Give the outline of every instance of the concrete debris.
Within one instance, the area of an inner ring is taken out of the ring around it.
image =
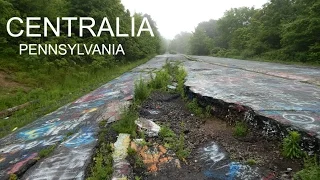
[[[175,86],[169,85],[168,84],[167,88],[173,90],[177,89],[176,88]]]
[[[160,111],[154,110],[148,110],[148,112],[152,115],[156,115],[160,113]]]
[[[132,171],[130,164],[126,159],[126,158],[128,154],[127,150],[130,144],[130,135],[128,134],[119,134],[117,141],[114,144],[114,151],[112,155],[113,159],[113,173],[112,180],[127,180],[130,175]]]
[[[168,163],[172,161],[173,159],[173,157],[169,156],[167,153],[167,149],[161,145],[154,144],[152,147],[149,147],[141,143],[142,139],[137,139],[131,142],[131,148],[135,150],[142,159],[144,164],[145,164],[149,172],[156,172],[159,170],[160,166]]]
[[[135,122],[140,129],[146,132],[146,135],[149,137],[154,137],[158,136],[158,134],[160,130],[160,126],[155,123],[151,120],[143,118],[139,118],[139,119],[135,121]]]

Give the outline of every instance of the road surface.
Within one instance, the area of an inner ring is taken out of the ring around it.
[[[9,136],[0,139],[0,179],[6,178],[9,174],[22,172],[29,168],[24,174],[22,179],[85,179],[85,170],[91,158],[97,139],[98,123],[103,119],[114,121],[119,118],[118,110],[129,102],[133,96],[133,85],[135,80],[141,77],[149,77],[148,72],[162,67],[168,59],[182,61],[188,73],[185,85],[190,87],[193,92],[232,103],[237,103],[251,107],[256,113],[272,118],[280,122],[300,128],[310,133],[320,136],[320,89],[318,85],[320,77],[320,69],[250,61],[245,61],[208,57],[195,57],[191,62],[182,55],[161,55],[138,67],[126,73],[85,96],[45,116],[26,126],[19,129]],[[44,158],[37,162],[35,160],[41,150],[55,144],[59,144],[50,157]]]

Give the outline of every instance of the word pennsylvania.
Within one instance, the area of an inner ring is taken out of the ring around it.
[[[125,52],[121,44],[117,45],[113,44],[104,45],[106,44],[97,45],[99,44],[89,44],[91,45],[83,44],[72,44],[74,45],[68,44],[20,44],[20,53],[18,53],[22,56],[23,52],[28,52],[29,55],[62,55],[62,56],[67,54],[74,55],[80,55],[78,56],[85,55],[125,55]]]

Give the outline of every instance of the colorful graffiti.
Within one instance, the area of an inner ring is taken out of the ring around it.
[[[252,166],[242,164],[238,162],[234,162],[228,158],[227,153],[223,149],[223,148],[218,146],[215,142],[211,142],[204,147],[199,148],[198,152],[199,156],[197,161],[204,165],[203,172],[204,176],[211,179],[228,180],[236,180],[234,179],[249,180],[261,179],[265,176],[262,174],[271,174],[268,172],[263,171],[256,167],[250,167]]]
[[[35,165],[25,173],[24,179],[52,179],[56,178],[65,179],[84,179],[84,170],[94,148],[96,143],[96,136],[97,126],[100,121],[106,120],[110,123],[119,119],[120,110],[129,105],[128,101],[132,100],[133,96],[133,87],[135,79],[149,77],[148,72],[140,72],[136,69],[131,72],[126,73],[84,96],[72,103],[68,104],[49,114],[40,118],[29,125],[4,138],[0,139],[0,159],[1,163],[0,170],[0,179],[9,173],[13,173],[12,167],[15,167],[14,171],[24,168],[25,164],[32,159],[25,157],[31,157],[48,146],[59,144],[51,157],[42,160]],[[160,67],[164,64],[166,57],[161,56],[152,60],[148,65]]]

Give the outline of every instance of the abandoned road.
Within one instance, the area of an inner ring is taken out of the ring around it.
[[[84,179],[87,166],[90,161],[97,139],[98,124],[101,120],[116,121],[119,117],[119,109],[126,105],[133,97],[133,87],[134,81],[141,77],[148,78],[151,71],[161,68],[167,60],[182,61],[188,73],[185,84],[193,93],[230,103],[251,108],[255,115],[263,116],[274,120],[291,128],[295,128],[308,133],[320,140],[320,69],[288,65],[260,62],[196,56],[188,57],[181,55],[170,55],[166,54],[154,58],[148,62],[126,73],[85,96],[37,120],[25,127],[19,129],[7,137],[0,139],[0,179],[6,179],[12,173],[23,175],[21,179]],[[54,151],[49,157],[45,157],[38,161],[36,160],[41,150],[57,144]]]

